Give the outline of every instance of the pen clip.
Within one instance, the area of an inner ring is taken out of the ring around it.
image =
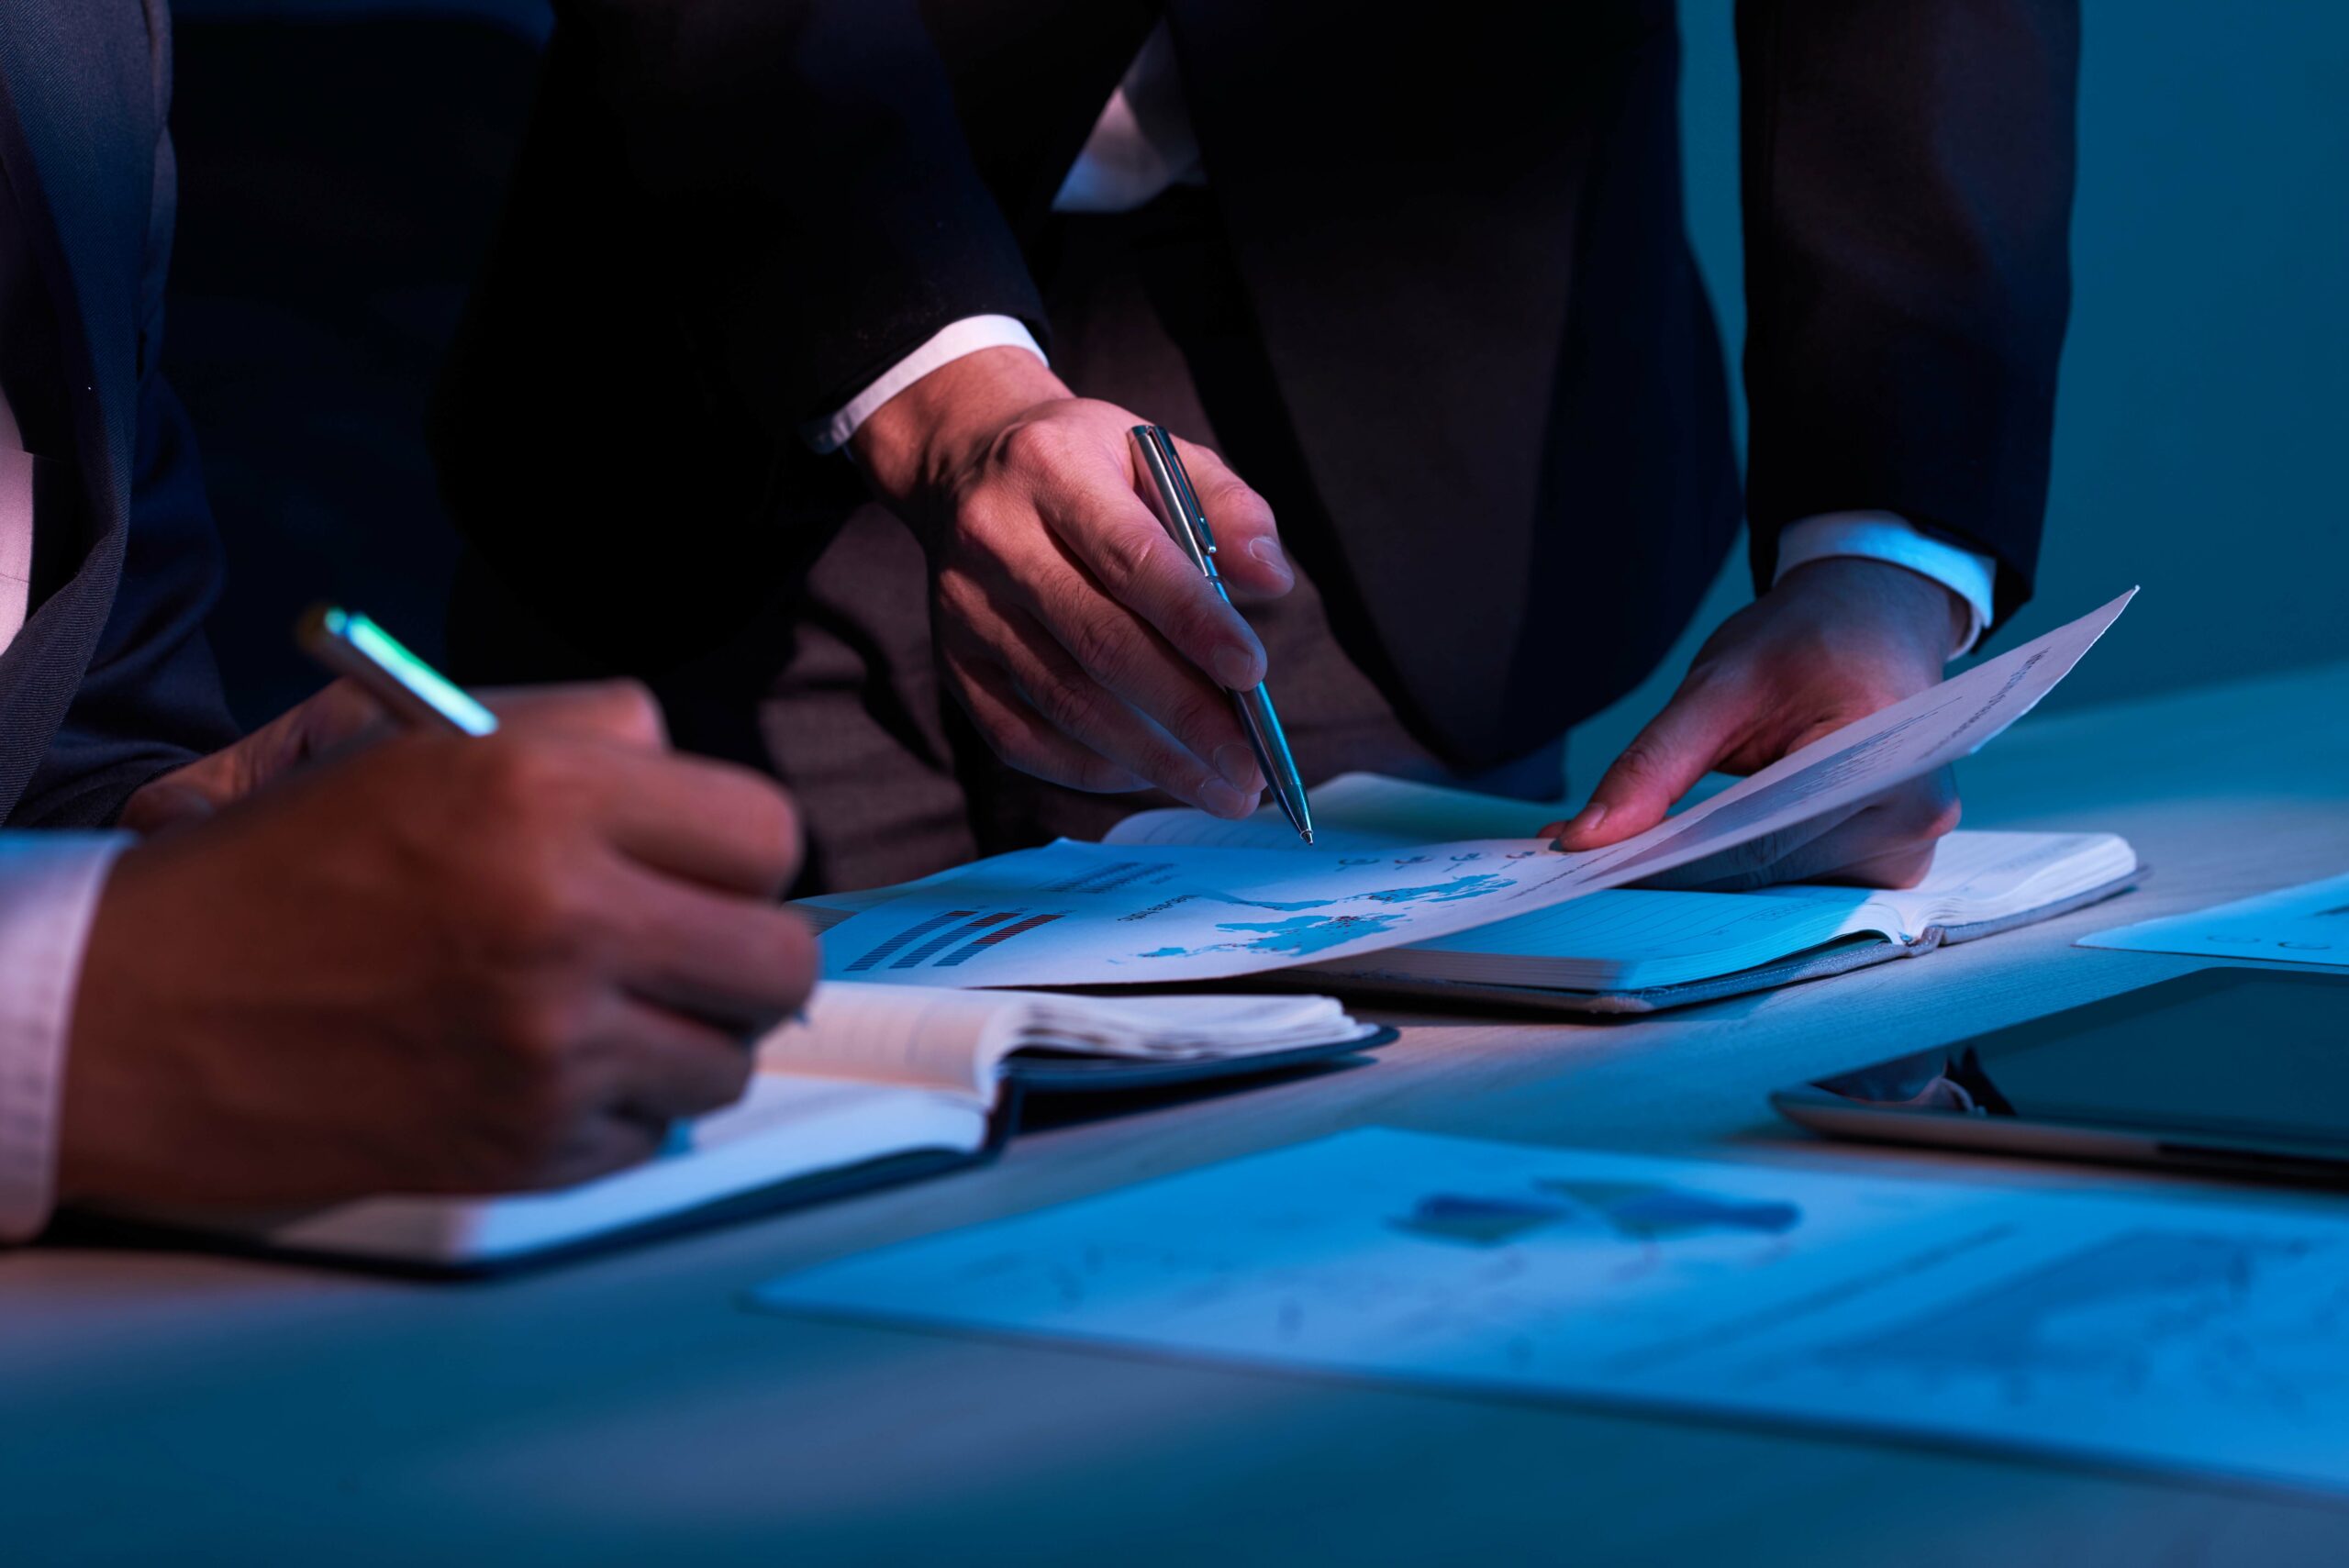
[[[1211,529],[1169,432],[1162,427],[1145,424],[1133,427],[1130,433],[1141,450],[1166,515],[1163,524],[1209,580],[1220,579],[1214,559],[1217,548]]]

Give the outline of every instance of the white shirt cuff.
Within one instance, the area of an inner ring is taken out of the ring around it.
[[[54,1200],[59,1118],[73,1000],[77,990],[83,949],[106,874],[118,852],[135,840],[128,833],[0,831],[0,1245],[29,1240],[48,1224]]]
[[[847,404],[827,418],[802,426],[801,436],[818,453],[831,453],[845,446],[859,428],[886,403],[923,377],[954,361],[990,347],[1021,347],[1049,363],[1041,348],[1024,324],[1010,317],[989,315],[964,318],[949,324],[890,368]]]
[[[1972,650],[1993,617],[1996,562],[1992,557],[1973,552],[1931,535],[1892,512],[1854,511],[1819,515],[1788,525],[1781,535],[1775,583],[1793,569],[1814,560],[1851,556],[1883,561],[1907,569],[1943,585],[1965,603],[1969,612],[1969,626],[1949,655],[1954,659]]]

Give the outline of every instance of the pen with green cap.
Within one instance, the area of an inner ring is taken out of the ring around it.
[[[499,721],[490,710],[363,615],[331,606],[318,606],[306,612],[296,626],[296,640],[307,654],[334,673],[350,678],[402,722],[479,737],[495,732]]]
[[[1130,431],[1161,500],[1162,522],[1220,597],[1230,603],[1215,562],[1217,550],[1213,534],[1169,432],[1156,425],[1140,425]],[[1230,694],[1261,768],[1284,815],[1308,846],[1314,842],[1308,799],[1284,731],[1264,683],[1252,688]]]
[[[495,733],[500,728],[496,715],[362,614],[323,604],[307,611],[296,625],[296,641],[314,660],[336,674],[351,678],[402,723],[480,738]],[[685,1132],[682,1124],[672,1129],[672,1147],[682,1147]],[[808,1017],[804,1007],[792,1015],[794,1021],[805,1025]],[[730,1020],[716,1019],[718,1023],[730,1028]]]

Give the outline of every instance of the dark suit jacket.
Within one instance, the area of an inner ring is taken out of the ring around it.
[[[8,388],[19,425],[38,456],[35,606],[0,662],[0,818],[11,826],[82,826],[111,822],[139,784],[234,737],[200,625],[216,589],[218,551],[184,417],[155,368],[172,226],[174,179],[166,128],[169,49],[166,0],[8,0],[0,10],[0,151],[47,309],[12,312],[53,327],[53,339],[31,351],[14,344],[12,362],[47,360],[59,373]]]
[[[1718,565],[1739,513],[1720,348],[1683,229],[1676,122],[1677,33],[1669,0],[1394,6],[1384,17],[1336,0],[1164,0],[1215,202],[1285,413],[1344,558],[1332,597],[1375,629],[1399,707],[1461,765],[1492,763],[1549,740],[1636,684],[1678,632]],[[953,318],[1000,312],[1044,328],[1032,270],[1050,255],[1052,193],[1161,5],[1147,0],[573,0],[562,14],[507,229],[447,403],[443,467],[461,521],[582,637],[640,664],[693,625],[724,621],[708,585],[745,582],[744,551],[808,549],[822,480],[797,457],[796,431]],[[2074,0],[1746,0],[1740,9],[1753,452],[1745,504],[1764,581],[1787,523],[1819,511],[1886,507],[1997,557],[2002,613],[2027,596],[2043,507],[2056,361],[2066,309],[2076,29]]]

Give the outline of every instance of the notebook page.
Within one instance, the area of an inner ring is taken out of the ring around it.
[[[1720,894],[1617,890],[1418,944],[1408,950],[1531,957],[1573,957],[1621,962],[1700,955],[1748,955],[1723,969],[1749,967],[1847,935],[1898,923],[1885,912],[1869,910],[1870,896],[1860,889],[1820,889],[1818,897],[1786,898],[1762,894]]]
[[[1336,998],[1319,995],[1197,995],[1099,997],[1028,993],[1028,1018],[1016,1041],[1016,1049],[1074,1050],[1106,1056],[1156,1061],[1230,1060],[1366,1036],[1375,1030],[1353,1019]]]
[[[2117,835],[1959,831],[1946,836],[1936,848],[1932,868],[1916,888],[1878,891],[1874,896],[1899,913],[1911,937],[1931,926],[1968,924],[2023,913],[2112,882],[2135,868],[2134,852]]]
[[[785,1022],[758,1042],[759,1073],[901,1084],[949,1092],[983,1106],[992,1105],[996,1092],[996,1069],[1023,1015],[1023,1005],[996,993],[828,982],[818,988],[798,1018]]]
[[[922,1086],[992,1104],[1004,1059],[1021,1050],[1048,1050],[1148,1061],[1234,1059],[1343,1040],[1373,1032],[1350,1018],[1336,999],[1320,995],[1186,995],[1100,998],[1004,990],[973,991],[838,981],[818,987],[801,1019],[785,1023],[759,1043],[760,1073]]]

